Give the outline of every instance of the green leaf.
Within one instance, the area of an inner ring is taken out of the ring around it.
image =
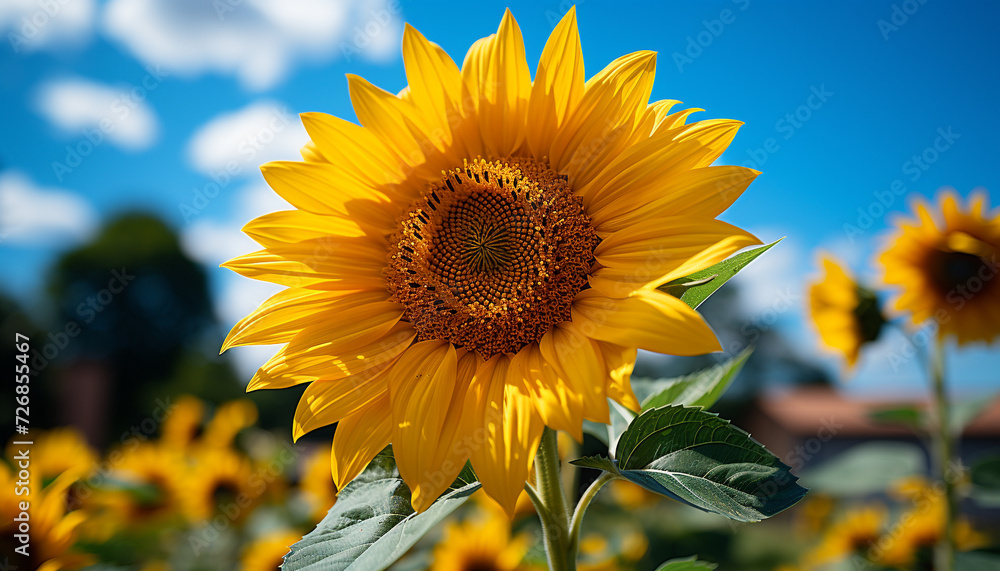
[[[788,467],[745,432],[716,415],[697,408],[678,406],[665,406],[641,412],[622,435],[616,447],[616,461],[592,457],[571,462],[577,465],[605,470],[654,491],[707,511],[717,513],[738,521],[757,521],[774,515],[796,503],[806,493]]]
[[[667,561],[658,567],[656,571],[711,571],[717,568],[718,564],[697,560],[697,556],[692,556],[687,558],[680,558]]]
[[[608,443],[609,451],[615,449],[621,436],[626,430],[635,417],[635,413],[627,408],[611,399],[608,399],[611,423],[607,425]]]
[[[972,551],[968,552],[960,552],[955,554],[955,567],[956,571],[1000,571],[1000,555],[983,551]]]
[[[903,425],[915,429],[922,429],[925,422],[925,415],[923,411],[913,406],[907,405],[897,406],[881,408],[871,411],[868,416],[873,421],[884,424],[892,424]]]
[[[450,488],[423,513],[416,514],[411,506],[409,489],[399,476],[390,453],[383,451],[372,462],[366,470],[340,492],[337,501],[317,527],[291,548],[291,552],[285,558],[282,570],[322,569],[326,570],[379,571],[385,569],[405,553],[424,534],[467,500],[480,486],[468,463]]]
[[[783,239],[774,242],[733,256],[710,267],[682,278],[670,281],[659,288],[660,290],[677,297],[693,308],[697,307],[748,264]]]
[[[1000,455],[991,455],[978,458],[970,467],[970,476],[973,485],[979,488],[995,491],[1000,491]]]
[[[645,410],[671,404],[709,408],[716,402],[730,385],[742,368],[752,352],[752,348],[747,348],[734,358],[706,369],[682,377],[652,381],[648,387],[643,387],[642,391],[650,394],[642,402],[641,409]],[[643,383],[633,381],[633,388]]]
[[[924,472],[924,454],[916,445],[898,442],[871,442],[856,445],[802,475],[803,483],[815,490],[838,496],[857,496],[881,493],[893,483],[903,477]],[[798,455],[810,454],[809,449],[803,449]],[[803,462],[811,459],[803,457]],[[810,453],[815,455],[818,451]]]

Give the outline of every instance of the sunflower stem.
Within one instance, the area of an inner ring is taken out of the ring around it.
[[[569,514],[562,483],[556,436],[556,431],[545,427],[534,463],[536,472],[536,488],[531,496],[540,517],[550,571],[575,571],[576,567],[575,557],[571,553],[571,544]]]
[[[570,525],[570,558],[576,559],[578,551],[583,518],[588,506],[603,486],[615,478],[615,476],[608,472],[602,472],[600,476],[589,486],[582,496],[573,514]]]
[[[953,571],[955,554],[954,531],[957,509],[955,494],[955,484],[958,474],[951,469],[955,465],[954,454],[954,440],[951,433],[950,422],[950,407],[945,378],[945,364],[944,360],[945,344],[943,337],[939,335],[931,356],[931,371],[935,417],[935,425],[932,431],[932,442],[934,453],[936,475],[944,485],[946,512],[944,534],[935,549],[935,569],[943,571]]]

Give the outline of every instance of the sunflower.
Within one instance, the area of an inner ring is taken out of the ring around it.
[[[160,439],[166,446],[178,449],[183,449],[193,442],[200,433],[205,411],[205,405],[203,401],[191,395],[183,395],[178,398],[176,403],[170,408],[162,427]]]
[[[858,284],[837,260],[828,256],[822,256],[823,275],[809,286],[809,298],[810,314],[824,344],[830,348],[844,355],[850,368],[856,364],[862,346],[877,339],[885,321],[881,313],[876,295],[873,291]]]
[[[609,422],[607,396],[635,409],[639,407],[628,383],[637,348],[680,356],[720,351],[718,339],[697,312],[656,287],[716,263],[757,240],[753,235],[716,219],[760,173],[740,166],[710,166],[729,145],[741,123],[728,120],[686,122],[693,109],[670,113],[677,101],[650,102],[656,53],[639,52],[620,57],[586,82],[575,11],[571,9],[549,37],[532,81],[519,26],[507,10],[496,33],[473,44],[460,69],[441,48],[407,25],[402,44],[408,87],[395,96],[351,74],[347,82],[360,125],[316,112],[301,116],[311,140],[303,150],[304,162],[272,162],[261,167],[267,182],[296,209],[264,215],[243,229],[265,248],[223,264],[244,276],[288,286],[235,325],[223,346],[285,344],[253,377],[247,390],[307,384],[295,414],[293,437],[339,421],[333,444],[333,477],[340,490],[384,447],[392,442],[399,471],[411,490],[414,509],[426,510],[470,460],[486,492],[512,514],[545,426],[582,438],[582,420]]]
[[[329,448],[323,447],[311,455],[305,462],[299,486],[310,508],[311,519],[315,522],[322,520],[336,501],[337,490],[330,477],[331,465],[331,453]]]
[[[241,571],[276,571],[280,569],[285,555],[289,552],[290,546],[301,540],[302,534],[298,532],[289,530],[281,530],[268,533],[255,540],[245,548],[241,561]]]
[[[461,523],[451,523],[445,529],[443,538],[433,550],[433,562],[428,571],[513,571],[523,569],[523,559],[532,543],[532,537],[524,532],[511,537],[511,525],[507,518],[497,510],[488,509],[477,512],[475,516]]]
[[[824,534],[818,546],[811,551],[805,558],[810,565],[822,565],[842,560],[854,554],[866,556],[879,539],[887,518],[886,508],[879,506],[868,506],[854,509],[849,511],[831,525]]]
[[[204,521],[222,512],[235,522],[243,521],[255,506],[260,495],[259,490],[252,486],[252,469],[250,460],[229,448],[199,450],[191,459],[191,466],[187,473],[184,496],[186,513],[192,521]]]
[[[113,462],[112,480],[117,483],[118,487],[101,494],[100,502],[117,513],[120,518],[130,524],[139,524],[169,520],[180,513],[184,503],[187,468],[185,461],[179,452],[159,444],[145,443],[109,454]]]
[[[17,479],[5,463],[0,462],[0,522],[0,532],[3,538],[0,554],[3,562],[11,563],[11,569],[24,564],[26,569],[36,569],[40,571],[53,571],[80,568],[93,562],[88,555],[74,552],[70,550],[76,540],[78,528],[88,515],[82,511],[66,512],[66,497],[68,489],[77,479],[79,473],[72,469],[65,472],[43,488],[36,477],[29,478],[27,487],[29,493],[20,495],[16,492],[24,486],[14,483]],[[22,544],[14,538],[15,534],[22,533],[15,518],[21,515],[20,503],[26,501],[30,502],[30,542],[26,558],[22,553],[12,551]]]
[[[98,457],[96,452],[89,446],[81,433],[73,427],[60,427],[45,431],[35,437],[31,453],[31,470],[34,478],[41,478],[43,485],[50,483],[63,473],[69,471],[74,473],[76,479],[84,478],[95,470]],[[7,458],[13,458],[17,453],[18,447],[9,443],[7,450]]]
[[[211,419],[207,424],[201,437],[199,443],[209,447],[218,448],[223,448],[231,446],[237,434],[242,430],[251,426],[257,421],[258,413],[256,406],[253,402],[246,399],[240,399],[224,403],[216,409]]]
[[[1000,249],[1000,219],[990,209],[987,195],[983,192],[974,192],[964,205],[953,189],[945,189],[939,195],[937,208],[919,199],[915,205],[916,217],[900,220],[888,246],[879,259],[884,268],[885,284],[902,288],[902,292],[895,300],[895,309],[909,312],[914,325],[932,318],[936,320],[939,337],[955,336],[960,345],[979,341],[990,342],[1000,331],[1000,285],[996,279],[998,268],[997,254]]]

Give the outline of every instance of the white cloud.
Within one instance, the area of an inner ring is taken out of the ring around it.
[[[247,89],[260,90],[274,86],[285,77],[294,61],[301,56],[320,60],[338,54],[348,57],[360,55],[369,59],[382,59],[399,51],[402,28],[400,3],[396,0],[215,0],[211,2],[195,0],[111,0],[107,5],[103,17],[103,28],[107,35],[123,44],[139,59],[149,64],[159,65],[183,75],[193,75],[209,72],[235,75]]]
[[[0,30],[16,54],[23,50],[28,52],[43,48],[58,48],[70,44],[79,44],[89,39],[92,30],[96,12],[96,0],[4,0],[0,5]]]
[[[79,196],[69,191],[56,188],[40,188],[24,174],[16,171],[8,171],[0,175],[0,240],[26,244],[50,243],[67,240],[81,240],[90,235],[96,227],[97,217],[91,205]]]
[[[271,160],[301,160],[300,149],[307,141],[308,137],[297,116],[291,113],[285,105],[270,101],[261,101],[249,105],[239,110],[217,116],[201,127],[189,140],[186,151],[189,163],[197,170],[209,176],[224,171],[235,176],[255,171],[258,165]]]
[[[38,112],[65,133],[88,139],[95,146],[106,140],[126,150],[141,150],[149,147],[155,140],[159,132],[159,122],[153,110],[145,101],[149,88],[141,85],[133,87],[118,88],[79,78],[66,78],[47,82],[40,87],[35,102]]]

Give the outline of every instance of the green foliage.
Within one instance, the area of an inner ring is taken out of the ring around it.
[[[677,499],[690,505],[740,521],[757,521],[775,515],[797,502],[806,493],[788,467],[745,432],[716,415],[697,408],[681,406],[665,406],[645,411],[636,417],[617,443],[614,461],[600,457],[586,458],[571,462],[576,465],[604,470],[629,480],[652,491]]]
[[[839,454],[834,458],[803,474],[802,479],[805,484],[817,491],[839,496],[859,496],[880,493],[902,477],[924,472],[924,455],[920,448],[912,444],[892,442],[871,442],[857,445]]]
[[[736,255],[705,269],[667,283],[663,285],[659,289],[680,299],[693,308],[696,308],[747,265],[780,241],[780,239],[771,243]]]
[[[716,564],[697,560],[697,556],[692,556],[687,558],[675,559],[663,563],[656,571],[712,571],[718,567]]]
[[[299,542],[293,545],[282,566],[282,570],[322,569],[327,570],[378,571],[386,568],[403,555],[429,530],[466,501],[480,486],[469,464],[465,467],[451,487],[423,513],[417,514],[412,508],[410,491],[398,474],[391,452],[387,449],[378,455],[366,470],[340,492],[337,501],[320,524]]]
[[[682,377],[634,383],[633,388],[638,392],[637,384],[646,384],[642,388],[642,392],[649,395],[642,400],[642,410],[673,404],[709,408],[721,397],[740,371],[752,352],[750,347],[732,359],[706,369]]]

